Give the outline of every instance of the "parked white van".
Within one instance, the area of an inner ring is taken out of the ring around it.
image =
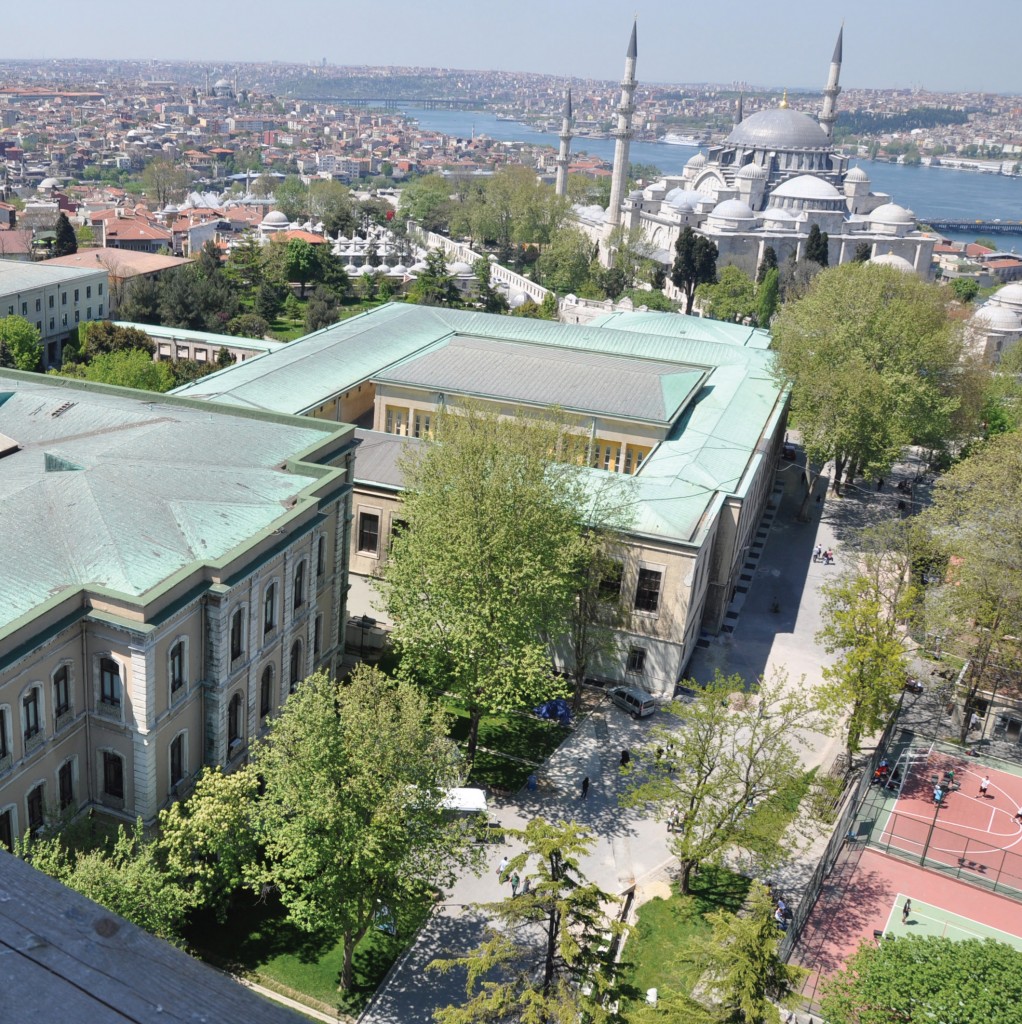
[[[638,718],[646,717],[655,713],[656,709],[656,703],[652,696],[644,691],[631,687],[619,686],[608,690],[609,697],[614,704]]]

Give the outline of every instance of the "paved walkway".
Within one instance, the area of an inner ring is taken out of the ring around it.
[[[817,685],[824,656],[813,637],[820,627],[820,585],[841,567],[840,543],[850,530],[874,515],[891,515],[892,492],[876,495],[856,490],[844,499],[829,494],[818,503],[812,502],[809,523],[796,520],[803,493],[800,469],[793,464],[782,463],[766,533],[760,530],[743,579],[726,623],[734,629],[703,641],[686,674],[702,682],[712,677],[715,669],[752,679],[784,667],[791,685]],[[544,784],[537,793],[524,792],[493,807],[493,816],[502,826],[521,827],[534,816],[581,821],[598,837],[593,852],[583,863],[583,871],[606,890],[617,894],[635,882],[650,896],[662,888],[670,858],[665,826],[618,807],[620,751],[640,743],[650,720],[636,721],[607,703],[585,721],[551,757],[540,774]],[[441,975],[423,970],[432,959],[468,951],[484,937],[485,921],[469,904],[499,900],[508,891],[495,878],[500,859],[517,851],[512,844],[489,848],[487,869],[480,878],[469,874],[459,879],[403,959],[397,963],[361,1019],[366,1024],[431,1024],[433,1009],[465,999],[464,977],[457,972]],[[795,899],[819,858],[825,836],[777,877],[786,894]],[[812,733],[805,735],[804,764],[827,769],[842,748],[841,740]],[[811,562],[815,544],[836,549],[837,566]],[[586,775],[592,780],[587,800],[580,799],[580,782]],[[829,481],[822,477],[816,488],[819,493]]]

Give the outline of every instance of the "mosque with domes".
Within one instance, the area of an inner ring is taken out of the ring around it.
[[[982,305],[974,312],[967,325],[967,335],[972,351],[990,363],[998,363],[1004,353],[1022,340],[1022,282],[1014,282],[1002,286]]]
[[[602,259],[609,266],[619,229],[641,234],[665,265],[673,262],[675,241],[686,226],[711,239],[718,246],[718,268],[732,263],[754,277],[767,247],[772,247],[779,261],[803,257],[809,232],[814,223],[828,236],[830,265],[851,261],[862,243],[869,245],[870,259],[929,277],[935,239],[917,231],[915,215],[882,193],[871,192],[868,174],[835,151],[832,140],[843,48],[843,29],[839,33],[831,63],[822,109],[817,117],[790,107],[786,95],[778,107],[743,116],[739,99],[733,129],[723,142],[693,156],[680,176],[667,176],[643,189],[625,194],[637,55],[636,29],[633,25],[619,107],[610,208],[575,207],[578,224],[601,243]]]

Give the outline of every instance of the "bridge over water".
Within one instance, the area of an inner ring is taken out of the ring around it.
[[[1022,234],[1022,221],[1002,220],[987,221],[983,220],[970,220],[928,219],[920,216],[919,222],[939,231],[969,232],[974,231],[978,234]]]
[[[468,98],[425,98],[373,97],[307,96],[294,98],[303,102],[318,103],[328,103],[357,108],[378,108],[393,110],[401,106],[417,107],[428,110],[443,109],[482,109],[482,105],[479,101]]]

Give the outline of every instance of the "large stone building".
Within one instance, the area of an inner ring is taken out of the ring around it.
[[[346,612],[347,550],[354,437],[350,427],[0,369],[0,508],[4,525],[0,556],[0,844],[5,845],[57,814],[92,806],[148,821],[185,789],[204,764],[240,765],[250,742],[298,682],[317,667],[334,668],[341,653]]]
[[[387,557],[389,538],[401,516],[399,455],[429,433],[436,410],[470,398],[509,411],[558,405],[591,440],[591,483],[596,486],[613,474],[634,514],[621,559],[620,592],[629,617],[618,634],[618,648],[593,674],[607,680],[628,680],[657,693],[671,694],[703,632],[718,632],[773,486],[786,417],[787,397],[773,379],[766,332],[672,313],[607,313],[583,326],[391,303],[292,342],[277,351],[228,368],[182,387],[177,394],[245,407],[354,423],[359,426],[351,552],[350,611],[382,618],[372,580]],[[365,647],[366,633],[356,623],[348,639],[354,649]]]
[[[860,246],[866,245],[870,258],[894,258],[923,277],[928,277],[935,238],[918,232],[914,213],[894,203],[889,195],[871,192],[868,174],[835,151],[832,140],[843,48],[841,33],[832,56],[822,111],[816,116],[791,108],[786,96],[777,108],[763,109],[744,118],[739,100],[733,129],[724,141],[692,156],[681,175],[669,176],[625,195],[637,50],[634,27],[628,49],[622,92],[610,208],[575,208],[580,225],[595,239],[601,240],[604,263],[611,262],[616,229],[635,232],[652,245],[658,259],[669,265],[673,260],[675,241],[686,226],[713,240],[719,250],[718,266],[733,264],[754,277],[767,247],[772,247],[779,261],[804,257],[809,231],[815,225],[828,235],[830,265],[852,260]]]

